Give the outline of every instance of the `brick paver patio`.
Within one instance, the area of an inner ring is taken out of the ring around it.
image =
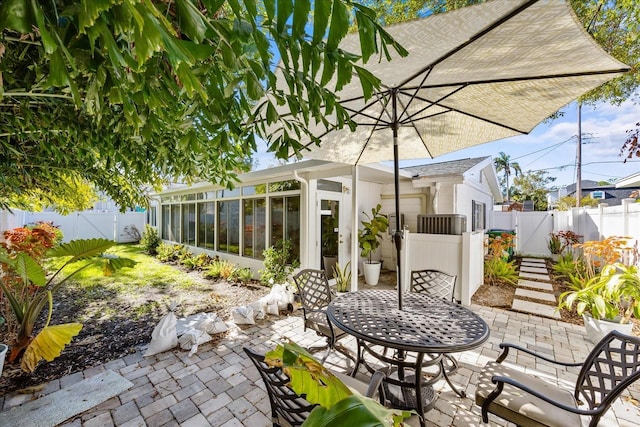
[[[235,426],[256,427],[271,426],[269,402],[257,372],[242,350],[245,345],[262,353],[271,349],[279,339],[288,338],[306,346],[322,341],[311,331],[303,332],[301,312],[287,316],[275,317],[271,316],[255,325],[244,327],[231,326],[229,334],[216,345],[204,344],[193,357],[187,357],[188,352],[177,349],[146,358],[140,352],[51,382],[40,394],[52,393],[60,388],[109,369],[129,379],[135,385],[125,392],[64,423],[66,427],[141,426],[230,427]],[[453,378],[454,383],[466,390],[468,398],[461,398],[454,394],[442,380],[435,385],[439,396],[435,409],[426,414],[428,426],[481,426],[479,407],[474,405],[473,399],[478,372],[487,361],[495,359],[499,355],[498,343],[505,341],[519,343],[529,348],[560,359],[572,361],[583,360],[590,347],[581,327],[545,318],[509,311],[472,305],[472,309],[490,325],[491,337],[481,348],[455,355],[460,362],[460,369]],[[640,384],[636,384],[609,410],[610,418],[600,425],[638,426],[640,411],[636,405],[640,398]],[[516,360],[518,365],[570,381],[577,375],[577,371],[566,373],[535,362],[530,356],[520,355]],[[4,411],[36,397],[28,395],[10,395],[0,399]],[[345,358],[336,352],[330,355],[327,363],[336,370],[346,371]],[[352,338],[341,341],[355,350],[355,343]],[[491,425],[505,425],[498,418],[491,419]]]

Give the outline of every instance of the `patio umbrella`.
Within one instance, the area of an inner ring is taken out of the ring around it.
[[[319,147],[310,142],[304,157],[342,162],[357,165],[393,160],[395,192],[395,236],[399,304],[401,309],[401,243],[398,166],[399,159],[430,158],[475,145],[530,132],[537,124],[579,96],[628,70],[627,66],[609,56],[584,29],[565,1],[498,0],[388,27],[388,31],[410,54],[405,57],[394,57],[392,61],[369,62],[366,66],[383,83],[372,99],[365,100],[357,78],[338,93],[342,104],[357,124],[355,131],[343,130],[310,129],[322,138]],[[347,51],[358,52],[358,40],[355,34],[346,37],[341,45]]]

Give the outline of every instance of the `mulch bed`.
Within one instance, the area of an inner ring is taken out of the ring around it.
[[[103,307],[96,308],[94,304],[87,304],[82,291],[69,286],[64,291],[58,292],[54,298],[54,306],[51,325],[76,321],[84,324],[82,330],[54,361],[40,364],[33,374],[26,374],[20,368],[19,364],[9,364],[6,360],[0,381],[0,396],[24,389],[25,393],[35,393],[49,381],[134,353],[150,342],[152,331],[161,317],[166,313],[166,308],[158,303],[151,312],[142,314],[129,304],[116,302],[107,295],[101,297],[108,302],[108,314]],[[204,279],[196,271],[191,276],[200,283],[194,290],[180,290],[180,304],[176,311],[176,316],[180,317],[201,312],[214,312],[227,321],[231,318],[230,309],[256,300],[269,293],[269,288],[256,284],[240,285]],[[0,342],[7,342],[5,328],[0,334]],[[149,302],[158,296],[150,292],[147,296]],[[224,337],[226,333],[214,335],[214,339],[218,340]],[[145,295],[136,295],[136,298],[145,298]]]

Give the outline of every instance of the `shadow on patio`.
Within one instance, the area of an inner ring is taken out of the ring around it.
[[[270,316],[254,325],[242,328],[231,325],[228,335],[216,344],[203,344],[194,356],[187,357],[188,352],[177,349],[146,358],[139,352],[52,382],[38,395],[8,395],[2,402],[4,411],[21,404],[54,392],[73,383],[112,369],[133,383],[131,388],[89,410],[66,421],[60,425],[77,427],[110,426],[241,426],[254,427],[271,426],[270,405],[257,371],[241,349],[246,346],[258,352],[265,352],[273,348],[278,340],[288,338],[305,347],[322,342],[312,331],[303,332],[301,311],[287,316]],[[471,309],[483,318],[491,328],[491,337],[485,344],[475,350],[456,354],[461,367],[452,378],[455,385],[466,391],[468,397],[460,398],[441,380],[434,385],[439,396],[435,408],[426,414],[427,426],[481,426],[480,409],[474,403],[475,386],[481,368],[486,362],[495,360],[499,354],[498,344],[504,341],[518,343],[528,348],[562,360],[582,361],[592,346],[586,338],[582,327],[553,320],[504,310],[473,305]],[[601,425],[636,426],[640,413],[637,403],[640,398],[640,384],[635,384],[614,405]],[[569,383],[578,375],[576,370],[567,373],[535,364],[531,358],[519,356],[516,363],[529,369],[535,368],[552,377],[558,377]],[[327,366],[340,371],[347,371],[347,359],[334,351],[327,360]],[[355,340],[351,337],[340,341],[355,351]],[[389,286],[387,279],[395,277],[392,273],[385,276],[380,286]],[[505,425],[502,420],[491,418],[490,425]],[[408,424],[419,425],[413,418]]]

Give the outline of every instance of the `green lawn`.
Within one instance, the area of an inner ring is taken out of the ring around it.
[[[108,286],[112,289],[118,291],[134,290],[138,288],[147,287],[162,289],[172,286],[180,288],[189,288],[198,284],[190,276],[172,266],[162,263],[145,253],[140,245],[120,244],[107,251],[121,257],[130,258],[138,263],[132,268],[124,268],[118,271],[112,276],[104,276],[100,266],[96,265],[90,266],[74,276],[73,280],[78,287],[89,289],[102,286]],[[76,263],[66,268],[64,272],[71,273],[82,263]]]

